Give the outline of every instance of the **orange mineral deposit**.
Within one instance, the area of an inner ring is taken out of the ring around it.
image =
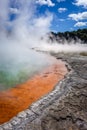
[[[36,75],[27,81],[21,84],[17,85],[17,86],[6,91],[4,91],[0,92],[0,124],[1,124],[8,121],[13,117],[15,116],[20,112],[28,108],[31,104],[39,99],[40,99],[41,96],[43,96],[49,92],[53,90],[54,86],[61,80],[65,77],[64,76],[67,72],[67,70],[65,66],[65,63],[59,60],[58,61],[58,62],[45,69],[45,70],[37,75]]]

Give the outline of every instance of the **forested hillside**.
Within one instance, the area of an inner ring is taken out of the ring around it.
[[[79,42],[87,44],[87,29],[79,29],[76,31],[70,31],[72,32],[67,31],[62,33],[63,32],[59,32],[57,33],[51,32],[49,35],[49,41],[52,42],[64,43],[65,41],[69,43],[73,41],[74,43]]]

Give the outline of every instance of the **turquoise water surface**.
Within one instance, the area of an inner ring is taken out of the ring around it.
[[[28,49],[24,54],[24,52],[17,55],[13,54],[14,55],[10,55],[10,51],[8,54],[8,51],[6,56],[6,53],[4,57],[4,54],[2,58],[0,58],[1,63],[0,61],[0,90],[3,90],[16,86],[16,85],[21,83],[27,80],[37,73],[39,72],[49,65],[52,64],[52,59],[48,56],[45,54],[38,52],[33,51],[35,50],[30,50]]]

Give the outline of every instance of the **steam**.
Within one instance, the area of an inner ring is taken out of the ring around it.
[[[29,49],[33,47],[40,46],[40,41],[41,37],[45,35],[48,31],[49,33],[49,28],[51,24],[51,22],[53,18],[52,14],[51,14],[47,12],[43,15],[39,16],[36,16],[37,8],[36,3],[35,5],[35,0],[3,0],[5,1],[1,1],[0,6],[2,10],[0,13],[0,62],[3,56],[3,60],[6,59],[10,60],[9,59],[9,58],[17,60],[15,62],[18,60],[20,61],[20,59],[24,60],[26,59],[24,58],[23,58],[26,54],[26,52],[28,56],[31,57],[30,54],[31,51]],[[27,56],[26,61],[28,58]],[[20,58],[19,57],[20,55]]]
[[[81,52],[87,52],[87,45],[85,44],[81,44],[77,42],[78,43],[72,44],[65,43],[63,44],[58,43],[60,44],[56,43],[52,44],[46,44],[42,45],[42,47],[41,48],[43,49],[38,48],[35,49],[38,50],[39,50],[47,52],[61,53],[78,53],[79,54]]]
[[[2,11],[0,11],[0,62],[2,58],[9,59],[10,57],[14,59],[20,60],[21,58],[23,61],[23,58],[26,54],[26,52],[29,57],[30,55],[29,49],[36,46],[39,46],[40,42],[40,38],[48,32],[49,32],[49,28],[51,24],[51,22],[53,18],[53,16],[47,12],[43,15],[39,16],[36,16],[37,8],[36,3],[35,5],[35,0],[5,0],[0,2],[0,7]],[[20,58],[18,58],[19,56],[20,54]]]
[[[29,0],[31,1],[27,0],[26,1],[24,0],[15,0],[17,1],[11,0],[4,0],[4,2],[1,2],[0,6],[1,6],[2,11],[0,13],[0,22],[1,20],[0,25],[1,31],[0,33],[2,33],[6,35],[6,34],[10,32],[11,33],[10,37],[14,38],[15,41],[15,39],[20,41],[29,42],[31,43],[30,39],[34,38],[35,40],[48,32],[49,32],[50,22],[51,24],[52,18],[53,18],[51,14],[46,12],[44,15],[40,16],[36,16],[37,8],[35,2],[35,0]],[[6,38],[7,40],[7,37]]]
[[[18,83],[22,82],[26,79],[30,77],[34,74],[38,72],[47,65],[52,63],[46,55],[40,54],[30,49],[33,47],[39,46],[40,44],[40,40],[42,36],[49,32],[49,27],[50,27],[53,16],[49,13],[47,11],[44,15],[38,16],[36,15],[37,9],[37,7],[35,3],[35,0],[5,0],[0,2],[0,7],[2,11],[0,11],[0,85],[0,89],[5,87],[2,85],[6,85],[7,87],[16,85]]]
[[[36,0],[5,0],[0,2],[0,7],[2,11],[0,11],[0,60],[5,57],[8,59],[10,56],[14,58],[12,59],[17,59],[19,60],[23,58],[27,51],[28,54],[29,49],[32,48],[37,47],[41,50],[43,49],[45,50],[61,51],[83,51],[87,49],[82,45],[79,45],[79,39],[78,42],[77,40],[75,45],[73,44],[73,40],[69,41],[72,43],[69,46],[67,41],[64,41],[64,45],[61,45],[57,43],[52,44],[52,45],[48,43],[46,34],[49,32],[50,32],[50,28],[52,20],[53,20],[53,16],[51,13],[47,12],[45,12],[45,14],[37,16],[37,7]],[[45,39],[41,40],[41,37],[45,37]],[[18,57],[18,55],[22,55],[20,59]],[[30,53],[29,54],[30,56]]]
[[[87,53],[87,44],[80,40],[81,39],[76,38],[76,40],[75,40],[71,38],[70,37],[67,41],[64,37],[62,38],[61,38],[57,36],[57,40],[56,37],[50,37],[53,39],[49,39],[49,37],[45,37],[45,41],[49,41],[48,42],[44,42],[44,44],[41,44],[41,46],[34,49],[47,52],[60,53],[78,53],[78,54],[82,52]]]
[[[51,23],[53,19],[53,14],[48,12],[45,12],[45,14],[37,16],[37,7],[36,0],[1,0],[0,3],[0,10],[1,8],[0,15],[0,84],[4,83],[6,81],[10,81],[13,75],[12,83],[10,86],[13,84],[14,85],[14,81],[18,82],[19,79],[15,79],[19,77],[21,77],[19,72],[23,73],[21,74],[23,75],[27,74],[29,77],[28,72],[31,75],[37,71],[38,69],[38,71],[43,67],[47,65],[52,63],[50,59],[48,62],[48,59],[46,55],[40,54],[30,49],[33,48],[37,48],[40,50],[49,51],[47,52],[54,51],[58,52],[65,51],[63,52],[72,51],[82,51],[87,49],[84,46],[80,45],[70,45],[66,44],[64,45],[60,45],[56,43],[52,44],[52,45],[47,42],[47,39],[46,34],[51,31],[50,30]],[[45,37],[45,39],[41,40],[41,37]]]

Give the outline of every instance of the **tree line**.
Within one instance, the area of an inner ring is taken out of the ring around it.
[[[79,42],[87,44],[87,29],[78,29],[77,31],[73,31],[69,32],[71,31],[61,32],[55,33],[53,32],[49,33],[49,41],[52,42],[64,43],[65,41],[69,43],[73,41],[74,43]]]

